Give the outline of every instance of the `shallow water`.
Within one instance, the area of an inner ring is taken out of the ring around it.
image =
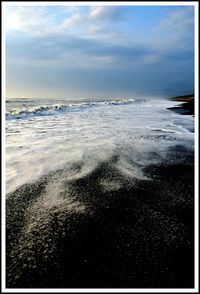
[[[137,168],[137,172],[133,172],[130,165],[130,161],[135,162],[135,167],[142,167],[147,164],[157,162],[165,157],[167,148],[178,144],[183,145],[189,148],[193,148],[194,133],[192,133],[193,127],[193,117],[187,116],[181,116],[166,109],[166,107],[176,103],[162,100],[135,100],[131,99],[127,100],[99,101],[77,101],[34,99],[28,100],[8,100],[7,107],[6,134],[6,174],[7,186],[6,191],[10,192],[23,184],[32,182],[50,171],[62,168],[67,165],[69,167],[77,160],[84,161],[86,169],[92,169],[100,162],[116,154],[120,154],[119,169],[128,174],[133,173],[134,177],[141,177],[142,170]]]

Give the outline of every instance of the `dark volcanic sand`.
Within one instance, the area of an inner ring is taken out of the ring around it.
[[[181,288],[194,287],[194,197],[194,168],[193,153],[179,146],[169,150],[167,159],[162,164],[148,166],[143,170],[150,179],[136,180],[125,177],[116,167],[119,157],[115,156],[108,162],[102,162],[93,172],[78,179],[66,180],[66,174],[64,170],[51,173],[33,184],[25,185],[8,195],[6,206],[7,238],[7,288],[14,288],[107,288]],[[78,163],[73,167],[77,173],[82,169],[82,163]]]

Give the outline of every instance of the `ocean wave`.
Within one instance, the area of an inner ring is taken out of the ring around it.
[[[133,103],[136,100],[132,99],[120,99],[122,100],[101,101],[84,102],[80,103],[59,104],[32,106],[12,110],[7,112],[6,114],[6,118],[7,120],[18,119],[28,118],[34,116],[46,116],[58,114],[59,112],[78,111],[82,110],[83,109],[92,107],[96,106],[115,105],[124,105]]]

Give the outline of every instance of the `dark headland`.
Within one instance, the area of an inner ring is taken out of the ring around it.
[[[176,106],[168,108],[170,110],[172,110],[180,114],[190,115],[194,115],[194,94],[188,94],[190,95],[178,96],[177,96],[169,98],[169,100],[173,101],[182,102],[184,102]]]

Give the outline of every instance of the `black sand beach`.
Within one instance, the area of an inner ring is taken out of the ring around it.
[[[148,179],[142,180],[136,180],[126,177],[115,168],[120,155],[113,156],[109,161],[103,162],[92,172],[77,179],[67,180],[65,169],[51,173],[33,184],[25,185],[8,195],[6,206],[6,223],[7,273],[6,284],[8,288],[138,288],[189,288],[194,286],[194,163],[193,152],[178,145],[173,148],[169,149],[167,159],[160,164],[148,166],[143,170]],[[74,170],[77,174],[81,172],[82,162],[74,164]]]

